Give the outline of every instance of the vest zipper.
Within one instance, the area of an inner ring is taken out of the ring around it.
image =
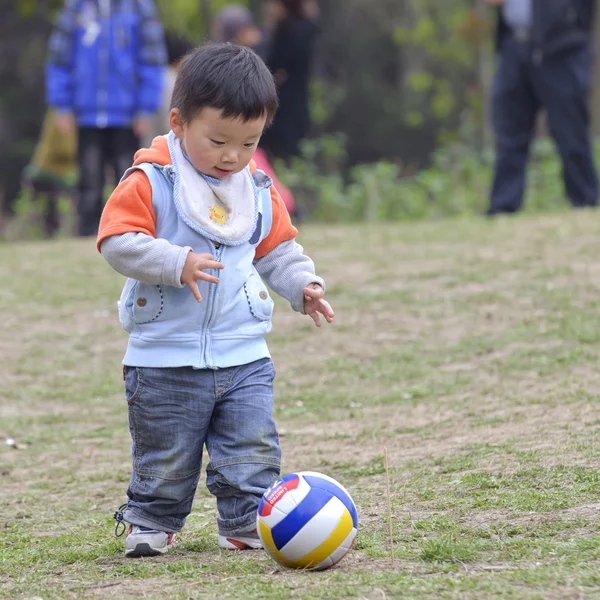
[[[205,323],[203,345],[203,353],[204,363],[208,369],[214,368],[209,363],[208,340],[209,330],[213,320],[215,300],[217,293],[217,286],[220,284],[211,284],[209,296],[209,303],[207,311],[207,317]],[[214,260],[220,262],[224,252],[225,247],[224,245],[215,243],[215,251]],[[219,278],[219,270],[213,268],[209,273]]]

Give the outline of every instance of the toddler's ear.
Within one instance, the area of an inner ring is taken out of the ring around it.
[[[179,110],[180,109],[174,108],[170,110],[169,120],[170,128],[174,132],[176,137],[182,138],[184,133],[184,123]]]

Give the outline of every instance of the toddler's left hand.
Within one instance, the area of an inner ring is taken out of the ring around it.
[[[304,312],[311,317],[317,327],[321,327],[321,321],[319,313],[323,315],[328,323],[332,323],[334,316],[334,312],[328,302],[324,300],[324,290],[318,283],[313,283],[303,289],[304,297]]]

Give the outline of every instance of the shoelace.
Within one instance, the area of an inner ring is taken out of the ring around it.
[[[119,537],[123,536],[127,528],[124,519],[124,512],[127,507],[127,502],[119,507],[117,511],[115,511],[113,517],[116,522],[115,531],[115,536]]]

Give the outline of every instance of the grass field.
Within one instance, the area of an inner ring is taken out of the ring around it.
[[[542,598],[560,600],[600,596],[600,535],[596,526],[600,500],[600,373],[598,355],[600,348],[600,226],[597,213],[580,212],[557,216],[362,227],[305,226],[300,238],[328,282],[337,322],[320,330],[279,302],[270,344],[278,371],[276,410],[284,455],[284,471],[307,469],[325,472],[347,485],[359,508],[360,528],[355,549],[338,568],[321,574],[283,571],[262,553],[227,554],[216,547],[215,503],[201,482],[191,517],[172,554],[158,559],[124,560],[121,540],[114,537],[112,514],[122,501],[130,472],[130,445],[120,364],[126,340],[115,313],[123,279],[106,266],[89,241],[76,240],[0,245],[0,438],[14,437],[18,448],[0,445],[0,598],[223,598],[284,600],[289,598],[422,599]],[[389,449],[395,561],[391,563],[382,452]]]

